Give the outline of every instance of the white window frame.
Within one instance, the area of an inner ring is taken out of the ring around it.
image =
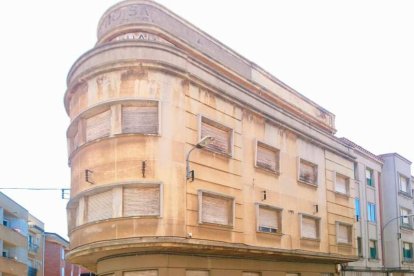
[[[401,207],[400,205],[400,219],[401,227],[406,228],[412,229],[412,223],[411,218],[412,210],[408,209],[409,208]],[[408,223],[406,223],[405,224],[404,219],[407,219]],[[403,213],[403,211],[406,211],[407,214],[405,215]],[[402,216],[408,216],[405,218]]]
[[[321,235],[321,218],[319,217],[303,213],[299,213],[299,217],[300,219],[299,223],[300,227],[300,235],[301,239],[307,240],[320,241]],[[316,228],[317,226],[316,233],[316,238],[307,237],[303,236],[303,232],[302,221],[303,217],[308,217],[306,218],[314,219],[316,222]]]
[[[255,162],[254,164],[256,168],[270,172],[275,174],[279,174],[280,172],[280,149],[277,148],[259,140],[256,140],[255,143]],[[275,153],[276,159],[276,165],[275,163],[276,169],[274,170],[268,168],[259,164],[258,163],[258,153],[259,147],[262,147],[267,149]]]
[[[224,124],[210,118],[206,116],[199,114],[198,123],[198,141],[199,141],[203,138],[201,132],[202,134],[202,123],[205,123],[211,126],[218,128],[226,129],[229,133],[230,137],[227,139],[231,140],[227,142],[229,142],[229,152],[225,153],[212,149],[207,145],[207,146],[202,149],[204,149],[214,153],[229,157],[233,157],[234,153],[234,129]]]
[[[318,187],[319,185],[319,168],[318,164],[308,160],[301,157],[298,157],[297,162],[297,180],[298,182],[313,186]],[[302,163],[306,163],[314,168],[314,170],[316,173],[316,180],[313,182],[307,181],[301,177],[301,172],[300,174],[301,169],[301,165]]]
[[[365,181],[366,185],[372,188],[375,188],[376,185],[375,180],[374,174],[374,170],[368,167],[365,167]],[[368,178],[366,177],[367,173],[368,170],[370,173],[371,185],[369,185],[367,180]]]
[[[236,206],[234,197],[218,193],[205,190],[198,190],[198,220],[199,224],[208,225],[212,225],[231,228],[234,228],[235,224],[235,208]],[[223,224],[205,221],[203,221],[202,214],[202,206],[203,200],[202,202],[203,197],[205,194],[210,196],[212,197],[216,197],[223,198],[227,200],[231,200],[232,201],[231,208],[232,208],[231,213],[231,223],[229,224]]]
[[[353,225],[348,223],[342,222],[337,221],[336,224],[336,240],[337,244],[344,245],[352,245],[353,235]],[[339,241],[339,230],[340,226],[344,226],[347,227],[348,235],[348,241],[346,242]]]
[[[350,196],[350,177],[335,171],[333,173],[334,178],[333,181],[334,185],[334,189],[335,193],[346,196]],[[337,180],[338,176],[344,178],[345,180],[346,192],[344,193],[340,191],[337,190]]]
[[[411,192],[412,188],[411,187],[410,178],[403,174],[400,173],[398,174],[399,178],[399,192],[410,197],[412,196]],[[403,178],[406,182],[407,187],[407,191],[403,191],[402,186],[403,186],[402,181]]]
[[[260,233],[273,234],[278,234],[278,235],[282,234],[282,213],[283,209],[278,207],[260,203],[256,203],[256,231]],[[260,208],[268,209],[273,211],[276,212],[278,228],[277,227],[276,232],[270,232],[261,230],[260,221],[259,223]]]

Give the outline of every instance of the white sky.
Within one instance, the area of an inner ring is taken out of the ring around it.
[[[253,1],[219,0],[192,1],[188,0],[158,0],[165,6],[266,70],[290,86],[336,115],[337,137],[345,136],[374,153],[397,152],[414,162],[413,132],[414,50],[414,2],[409,0],[349,0],[345,1],[321,0],[257,0]],[[79,0],[63,1],[39,0],[35,1],[23,0],[19,1],[1,1],[0,32],[2,42],[0,51],[1,95],[0,122],[2,127],[0,160],[2,165],[0,187],[47,187],[58,188],[69,187],[70,179],[67,157],[65,132],[69,122],[63,106],[63,97],[66,87],[65,79],[70,67],[79,56],[95,45],[98,20],[105,10],[118,1],[114,0]],[[60,199],[60,191],[18,191],[0,190],[17,201],[46,224],[46,231],[55,232],[66,237],[66,200]]]

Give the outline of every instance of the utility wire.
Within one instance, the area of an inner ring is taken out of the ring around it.
[[[29,190],[70,190],[70,188],[30,188],[28,187],[24,188],[16,187],[10,188],[12,187],[7,188],[6,186],[6,188],[0,187],[0,190]]]

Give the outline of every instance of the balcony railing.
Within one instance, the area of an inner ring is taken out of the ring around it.
[[[33,243],[29,243],[28,247],[29,251],[33,253],[37,253],[39,248],[39,245]]]

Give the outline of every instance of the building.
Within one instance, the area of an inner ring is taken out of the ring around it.
[[[67,131],[71,177],[71,197],[67,207],[70,244],[69,261],[83,266],[100,275],[175,275],[224,275],[265,276],[280,273],[309,275],[330,274],[340,270],[340,264],[357,260],[354,224],[354,156],[351,150],[335,137],[334,115],[286,85],[273,76],[154,1],[133,0],[119,3],[108,10],[99,21],[97,45],[74,62],[68,76],[65,106],[71,121]]]
[[[396,272],[414,272],[413,251],[414,235],[412,215],[413,215],[413,205],[411,173],[411,162],[402,156],[396,153],[379,155],[384,162],[381,180],[382,222],[384,253],[384,263],[388,270]]]
[[[357,158],[354,163],[355,199],[355,213],[356,229],[358,261],[347,264],[344,268],[345,275],[352,275],[356,272],[363,273],[374,273],[378,276],[380,272],[385,273],[383,260],[384,258],[382,249],[381,224],[380,206],[381,202],[380,193],[380,182],[383,163],[381,158],[349,140],[345,138],[340,138],[344,143],[352,148]]]
[[[33,216],[24,208],[4,194],[0,192],[0,219],[2,223],[0,226],[0,247],[2,254],[0,258],[0,276],[21,276],[25,275],[32,276],[43,276],[43,230],[44,226],[42,222]]]

